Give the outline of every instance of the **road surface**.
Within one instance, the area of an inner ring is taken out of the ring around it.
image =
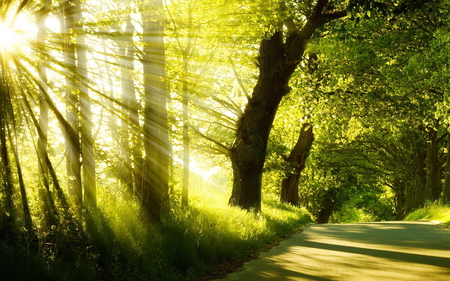
[[[343,224],[314,225],[261,255],[256,259],[245,264],[243,270],[228,275],[225,280],[257,281],[266,280],[305,280],[328,281],[332,280],[357,281],[373,280],[406,281],[450,281],[450,231],[442,229],[430,222],[380,222],[378,223]]]

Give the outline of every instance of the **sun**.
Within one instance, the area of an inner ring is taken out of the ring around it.
[[[14,49],[20,42],[20,34],[12,27],[9,24],[1,22],[3,23],[0,23],[0,48],[4,51],[10,51]]]
[[[36,33],[36,25],[32,21],[30,15],[26,11],[22,10],[20,13],[12,17],[4,16],[2,21],[0,18],[0,52],[3,54],[8,54],[15,53],[19,51],[23,52],[27,41],[35,39]]]

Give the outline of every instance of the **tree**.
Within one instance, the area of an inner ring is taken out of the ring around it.
[[[93,149],[94,141],[92,133],[92,121],[91,100],[89,94],[89,90],[87,56],[86,33],[83,28],[82,1],[76,1],[74,4],[74,18],[75,22],[74,31],[76,35],[76,58],[77,64],[76,66],[77,82],[79,94],[80,129],[81,154],[83,171],[83,179],[84,201],[87,203],[95,205],[96,203],[96,176],[94,151]]]
[[[260,70],[256,85],[242,115],[237,122],[236,138],[230,150],[230,155],[233,171],[233,189],[228,203],[249,210],[253,209],[257,211],[261,210],[261,181],[267,146],[270,131],[277,109],[283,97],[290,92],[289,82],[293,73],[301,61],[307,45],[313,34],[318,28],[331,21],[345,16],[347,12],[334,10],[327,0],[320,0],[312,7],[307,7],[309,13],[305,15],[307,19],[304,23],[300,17],[287,16],[284,21],[277,23],[273,32],[268,34],[260,43],[258,62]],[[286,3],[281,2],[281,10],[287,11]]]
[[[286,178],[283,179],[281,185],[281,201],[285,203],[289,203],[298,207],[299,203],[299,191],[298,189],[300,176],[305,167],[307,158],[311,149],[313,141],[314,141],[313,128],[312,124],[308,123],[303,123],[298,139],[294,147],[290,153],[286,160],[291,166],[291,171],[286,174]]]
[[[123,127],[122,131],[125,136],[131,136],[122,139],[122,146],[125,151],[125,166],[122,166],[123,179],[127,186],[129,194],[140,194],[142,190],[142,168],[140,163],[142,158],[139,142],[141,129],[139,123],[139,107],[136,95],[136,91],[133,78],[135,55],[135,45],[133,40],[133,36],[135,31],[131,16],[131,10],[127,8],[127,14],[125,20],[125,29],[118,40],[120,56],[119,60],[120,68],[120,74],[122,90],[122,109],[123,115],[122,120],[128,122],[123,122]]]
[[[78,116],[79,112],[78,103],[78,86],[76,82],[77,65],[76,64],[76,47],[70,36],[70,31],[76,29],[76,23],[75,19],[76,7],[69,2],[66,1],[59,4],[60,14],[60,26],[64,39],[62,43],[63,54],[66,68],[69,73],[65,76],[66,86],[65,94],[66,102],[66,113],[68,125],[64,129],[66,145],[66,151],[67,175],[70,194],[74,197],[75,203],[77,206],[81,207],[83,192],[82,192],[81,169],[81,148]]]
[[[165,75],[165,55],[164,42],[163,7],[162,0],[152,0],[150,5],[141,13],[143,21],[143,52],[144,98],[145,102],[144,109],[144,148],[145,154],[143,172],[143,188],[141,196],[142,204],[146,214],[150,220],[157,221],[160,219],[163,206],[167,203],[168,195],[170,151],[167,110],[167,97]]]

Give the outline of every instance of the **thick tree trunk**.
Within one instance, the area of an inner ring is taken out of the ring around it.
[[[143,188],[141,197],[143,207],[147,216],[151,220],[156,221],[160,220],[162,208],[168,201],[168,187],[170,155],[170,145],[168,139],[167,100],[167,95],[165,81],[165,61],[164,38],[164,28],[162,16],[162,0],[152,0],[152,6],[143,17],[144,37],[144,57],[143,61],[144,75],[144,96],[145,100],[144,113],[144,143],[145,157],[143,170],[144,174]]]
[[[317,222],[318,223],[323,224],[328,223],[331,216],[334,210],[336,199],[337,194],[337,190],[333,188],[330,188],[325,194],[322,200],[320,209],[318,213]]]
[[[268,38],[262,40],[259,52],[259,63],[260,73],[255,87],[242,116],[238,119],[236,137],[230,151],[234,179],[232,192],[229,203],[247,210],[254,210],[259,211],[261,207],[261,181],[268,139],[275,115],[281,100],[289,91],[289,81],[294,71],[301,60],[308,42],[315,30],[331,20],[345,16],[345,13],[321,14],[328,3],[328,0],[319,0],[307,22],[301,29],[297,29],[293,20],[287,20],[287,38],[284,38],[283,25],[279,25],[279,30]]]
[[[304,123],[302,127],[296,144],[291,152],[289,156],[286,160],[292,166],[293,171],[286,174],[286,178],[282,180],[281,189],[281,202],[291,204],[295,206],[299,206],[299,196],[298,191],[299,185],[299,181],[301,174],[305,167],[305,164],[314,140],[313,129],[312,124],[308,123]]]
[[[249,101],[245,109],[243,116],[239,119],[235,142],[230,150],[234,178],[232,194],[229,203],[243,208],[249,210],[253,209],[258,212],[261,208],[261,186],[262,172],[265,159],[267,144],[270,131],[276,112],[282,97],[289,92],[288,82],[295,68],[296,64],[288,66],[285,61],[283,41],[283,36],[281,31],[277,32],[268,39],[264,39],[260,48],[260,75],[252,96]]]

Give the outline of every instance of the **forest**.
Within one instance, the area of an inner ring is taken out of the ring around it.
[[[333,223],[401,220],[422,206],[450,204],[450,46],[450,1],[446,0],[108,0],[0,0],[0,276],[6,280],[206,280],[217,276],[222,267],[253,257],[258,250],[268,247],[311,223]]]

